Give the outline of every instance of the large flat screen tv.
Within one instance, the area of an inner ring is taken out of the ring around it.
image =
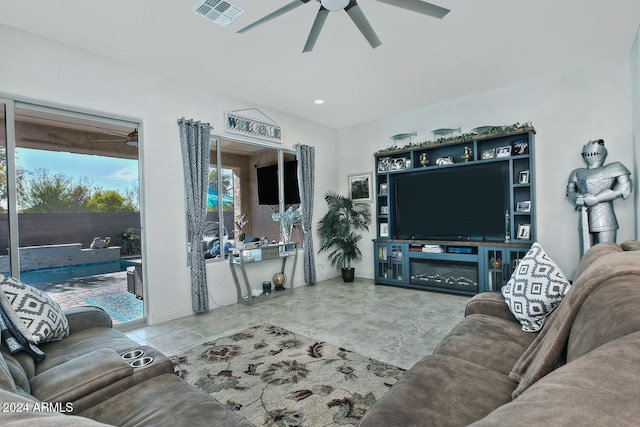
[[[278,173],[278,164],[257,168],[258,199],[259,205],[275,205],[279,204]],[[300,199],[297,176],[297,160],[284,162],[284,204],[296,204],[300,203]]]
[[[391,237],[401,239],[493,241],[505,240],[505,213],[509,208],[509,175],[508,162],[493,162],[484,164],[456,166],[394,175],[390,177],[392,192],[391,204],[392,214]]]

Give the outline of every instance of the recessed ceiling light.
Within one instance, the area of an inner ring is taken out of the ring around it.
[[[317,99],[313,102],[318,105],[324,104],[325,101],[322,99]]]

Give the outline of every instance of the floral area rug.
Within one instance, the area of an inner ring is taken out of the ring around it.
[[[196,387],[206,392],[256,425],[279,426],[329,426],[356,425],[368,410],[399,378],[404,370],[363,356],[353,352],[271,325],[259,325],[231,336],[204,343],[179,356],[172,357],[177,374]]]

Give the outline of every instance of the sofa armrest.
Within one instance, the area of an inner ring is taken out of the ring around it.
[[[509,309],[501,293],[497,292],[485,292],[474,295],[465,307],[465,317],[474,314],[485,314],[517,322],[517,321]]]
[[[63,406],[78,400],[85,396],[94,393],[119,380],[133,374],[133,368],[118,353],[111,349],[99,349],[62,363],[37,375],[30,380],[31,394],[39,400],[54,403],[60,402]]]
[[[70,334],[95,327],[112,327],[113,325],[112,320],[106,312],[100,308],[91,306],[81,306],[65,309],[63,311],[68,321],[70,329]]]

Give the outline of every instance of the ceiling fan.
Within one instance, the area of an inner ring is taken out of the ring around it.
[[[125,142],[129,145],[134,146],[138,146],[138,131],[139,130],[135,129],[126,135],[115,134],[117,133],[111,132],[116,136],[112,139],[94,139],[93,142]]]
[[[377,47],[382,44],[380,40],[357,3],[356,0],[317,0],[320,4],[320,8],[317,14],[304,47],[303,52],[308,52],[312,51],[324,24],[329,12],[340,10],[345,10],[354,23],[373,48]],[[423,14],[440,19],[444,17],[451,10],[420,0],[376,0],[384,3]],[[293,0],[288,4],[245,27],[236,32],[243,33],[289,12],[298,7],[311,1],[312,0]]]

